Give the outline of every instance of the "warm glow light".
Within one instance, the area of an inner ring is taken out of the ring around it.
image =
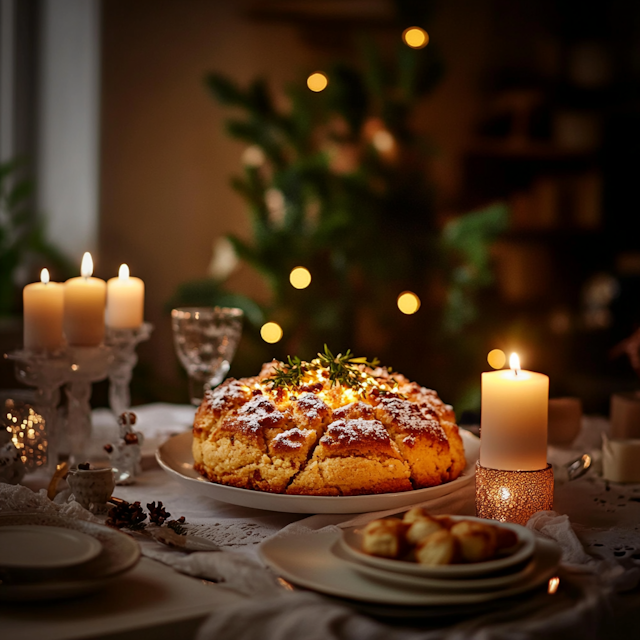
[[[320,72],[316,72],[307,77],[307,85],[310,90],[316,92],[321,92],[327,87],[328,83],[328,78],[324,73]]]
[[[375,133],[372,138],[372,144],[379,152],[383,153],[388,152],[393,150],[395,143],[394,139],[391,133],[385,130],[380,130]]]
[[[50,276],[48,270],[49,269],[43,268],[40,275],[42,284],[48,284],[50,280]]]
[[[429,36],[425,30],[419,27],[409,27],[403,32],[402,37],[406,45],[414,49],[420,49],[425,47],[429,41]]]
[[[556,576],[550,579],[548,585],[548,593],[550,594],[554,594],[557,592],[560,582],[560,578]]]
[[[397,306],[402,313],[409,315],[416,313],[420,307],[421,302],[418,296],[414,293],[410,291],[405,291],[398,296],[397,301]]]
[[[516,353],[512,353],[509,361],[510,367],[515,374],[517,375],[520,371],[521,370],[519,357]]]
[[[506,487],[501,487],[499,491],[500,497],[501,499],[506,501],[510,499],[511,498],[511,494],[510,490]]]
[[[487,360],[490,366],[494,369],[501,369],[505,364],[506,360],[506,356],[504,352],[500,349],[493,349],[488,353]]]
[[[82,259],[81,268],[81,276],[87,278],[93,275],[93,263],[91,255],[89,252],[85,252]]]
[[[130,272],[129,268],[127,264],[121,264],[120,269],[119,267],[118,278],[121,280],[128,280],[130,276]]]
[[[277,323],[273,322],[268,322],[263,325],[260,331],[262,339],[266,342],[271,344],[276,343],[281,339],[283,335],[283,331],[281,327]]]
[[[251,167],[257,168],[263,165],[266,160],[265,155],[263,151],[260,147],[256,145],[251,146],[246,148],[242,155],[242,161],[244,165]]]
[[[311,275],[308,269],[304,267],[295,267],[290,274],[290,282],[293,287],[297,289],[303,289],[309,286],[311,282]]]

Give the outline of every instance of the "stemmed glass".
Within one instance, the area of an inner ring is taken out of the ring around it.
[[[179,359],[189,376],[190,401],[196,406],[200,404],[205,392],[220,384],[228,372],[241,335],[243,312],[237,308],[209,307],[186,307],[172,309],[172,326],[175,348]]]

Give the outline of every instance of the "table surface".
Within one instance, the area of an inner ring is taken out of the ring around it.
[[[81,599],[44,604],[0,604],[0,627],[10,639],[33,638],[52,640],[64,638],[103,638],[152,637],[157,640],[166,637],[191,638],[206,615],[243,597],[227,590],[180,574],[169,567],[145,558],[132,572],[118,579],[101,591]],[[138,426],[146,438],[145,456],[147,469],[134,485],[116,487],[115,495],[131,502],[138,500],[144,504],[161,499],[174,518],[185,515],[194,532],[255,557],[258,543],[288,525],[308,517],[304,515],[274,513],[224,504],[205,496],[187,496],[180,485],[152,464],[152,448],[170,434],[187,428],[194,408],[168,405],[150,405],[138,409]],[[630,560],[640,553],[640,485],[611,485],[592,475],[571,483],[561,483],[556,487],[555,507],[558,512],[568,514],[587,551]],[[619,599],[616,615],[608,620],[599,637],[640,638],[640,624],[635,613],[640,605],[640,592],[636,589]],[[116,428],[114,419],[102,410],[94,416],[94,427],[102,439]],[[575,452],[593,446],[588,433],[576,450],[550,451],[557,459],[571,458]],[[27,482],[37,489],[38,479],[27,477]],[[37,605],[38,617],[31,615]]]

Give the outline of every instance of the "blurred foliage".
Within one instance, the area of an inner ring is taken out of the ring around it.
[[[393,54],[385,56],[372,39],[362,36],[358,42],[359,64],[336,62],[324,69],[330,83],[319,93],[310,92],[303,79],[287,88],[288,108],[278,107],[265,81],[259,78],[244,87],[219,72],[207,75],[206,84],[217,102],[235,111],[224,123],[229,136],[248,144],[243,158],[244,174],[233,178],[232,185],[248,204],[253,230],[251,240],[228,236],[238,257],[265,276],[272,298],[260,313],[238,297],[234,306],[244,307],[251,325],[244,345],[259,358],[266,355],[283,359],[290,354],[310,359],[326,342],[334,351],[373,355],[423,383],[441,387],[447,377],[451,393],[458,393],[455,367],[460,365],[466,342],[458,338],[466,331],[477,329],[479,292],[492,281],[488,246],[506,224],[505,208],[497,205],[461,216],[440,229],[434,205],[434,187],[428,176],[433,144],[415,131],[416,108],[435,88],[443,73],[443,63],[435,45],[414,51],[399,41]],[[221,280],[184,284],[173,303],[233,304]],[[402,24],[423,24],[431,2],[398,2]],[[280,323],[285,335],[278,344],[265,347],[257,333],[263,318]],[[412,316],[402,315],[395,304],[399,293],[413,290],[422,300],[422,308]],[[305,266],[313,276],[310,287],[299,291],[290,285],[289,274],[295,266]],[[248,373],[255,373],[260,363],[256,360]]]
[[[70,266],[66,258],[47,241],[42,223],[37,217],[31,206],[33,191],[33,184],[23,176],[24,164],[18,161],[11,161],[0,164],[0,317],[18,313],[21,308],[21,288],[24,283],[19,281],[28,279],[37,266],[41,264],[60,276],[70,273]]]

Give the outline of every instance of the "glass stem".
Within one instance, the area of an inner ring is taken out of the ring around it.
[[[193,405],[197,407],[200,405],[204,396],[204,387],[205,381],[201,378],[190,375],[189,378],[189,388],[190,400]]]

